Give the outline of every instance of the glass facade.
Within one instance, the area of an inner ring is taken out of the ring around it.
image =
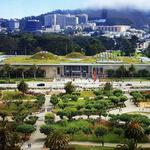
[[[88,66],[64,66],[64,76],[69,77],[88,77],[89,71]]]

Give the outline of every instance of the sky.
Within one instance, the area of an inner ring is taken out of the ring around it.
[[[0,18],[5,18],[9,19],[12,18],[21,18],[27,16],[38,15],[49,12],[53,10],[60,9],[71,9],[84,8],[104,8],[102,7],[111,8],[120,8],[125,7],[136,8],[142,10],[150,10],[150,0],[0,0]]]

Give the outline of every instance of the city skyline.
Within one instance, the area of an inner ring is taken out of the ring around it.
[[[127,1],[121,0],[104,0],[106,1],[100,0],[75,0],[77,1],[69,0],[60,0],[54,0],[56,1],[48,0],[36,0],[38,1],[32,0],[14,0],[10,1],[6,0],[6,1],[1,2],[0,9],[0,18],[4,18],[8,19],[13,18],[20,18],[28,16],[34,16],[49,12],[54,10],[61,9],[78,9],[93,8],[114,8],[118,9],[124,7],[136,8],[140,10],[148,11],[150,7],[150,2],[147,0],[138,0],[134,1],[126,0]],[[146,3],[147,5],[143,7],[143,4]]]

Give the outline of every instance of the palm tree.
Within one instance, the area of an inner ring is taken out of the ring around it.
[[[7,133],[4,127],[0,127],[0,149],[5,150],[6,149],[7,141],[7,135],[6,137]]]
[[[133,150],[136,150],[137,148],[137,144],[138,140],[142,139],[144,135],[144,129],[140,126],[138,122],[134,121],[132,122],[130,122],[127,127],[125,131],[125,137],[126,137],[131,140],[133,140]]]
[[[0,130],[0,149],[3,150],[9,150],[7,149],[16,150],[20,150],[20,148],[18,144],[20,142],[20,138],[18,134],[14,132],[13,132],[9,129],[7,128],[9,127],[3,128],[5,127],[1,127]]]
[[[55,131],[47,137],[46,144],[45,142],[46,147],[50,149],[51,150],[65,150],[67,147],[70,140],[69,136],[62,131],[61,130],[57,130]]]

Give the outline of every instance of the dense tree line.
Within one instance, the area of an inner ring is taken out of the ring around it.
[[[51,52],[51,53],[59,55],[65,55],[73,51],[85,53],[85,55],[89,55],[90,56],[108,50],[121,50],[123,55],[125,55],[129,56],[135,52],[136,44],[136,43],[138,39],[134,36],[130,39],[123,38],[119,38],[113,39],[99,36],[93,37],[74,36],[70,36],[59,34],[47,34],[39,35],[31,34],[27,34],[23,33],[25,34],[10,35],[12,34],[5,35],[1,34],[0,37],[0,51],[9,54],[28,55],[33,54],[42,50]]]
[[[131,77],[148,77],[150,76],[150,72],[149,71],[145,69],[137,70],[136,69],[134,66],[135,65],[131,65],[128,69],[126,68],[124,67],[126,66],[121,65],[123,66],[121,66],[116,70],[111,69],[107,70],[108,77],[122,78]]]
[[[10,78],[23,78],[24,80],[25,76],[27,78],[33,78],[35,79],[37,77],[45,77],[45,70],[44,70],[39,67],[37,67],[34,65],[28,68],[22,67],[14,67],[8,64],[6,64],[1,68],[0,69],[0,78],[3,78],[8,77],[10,81]]]

